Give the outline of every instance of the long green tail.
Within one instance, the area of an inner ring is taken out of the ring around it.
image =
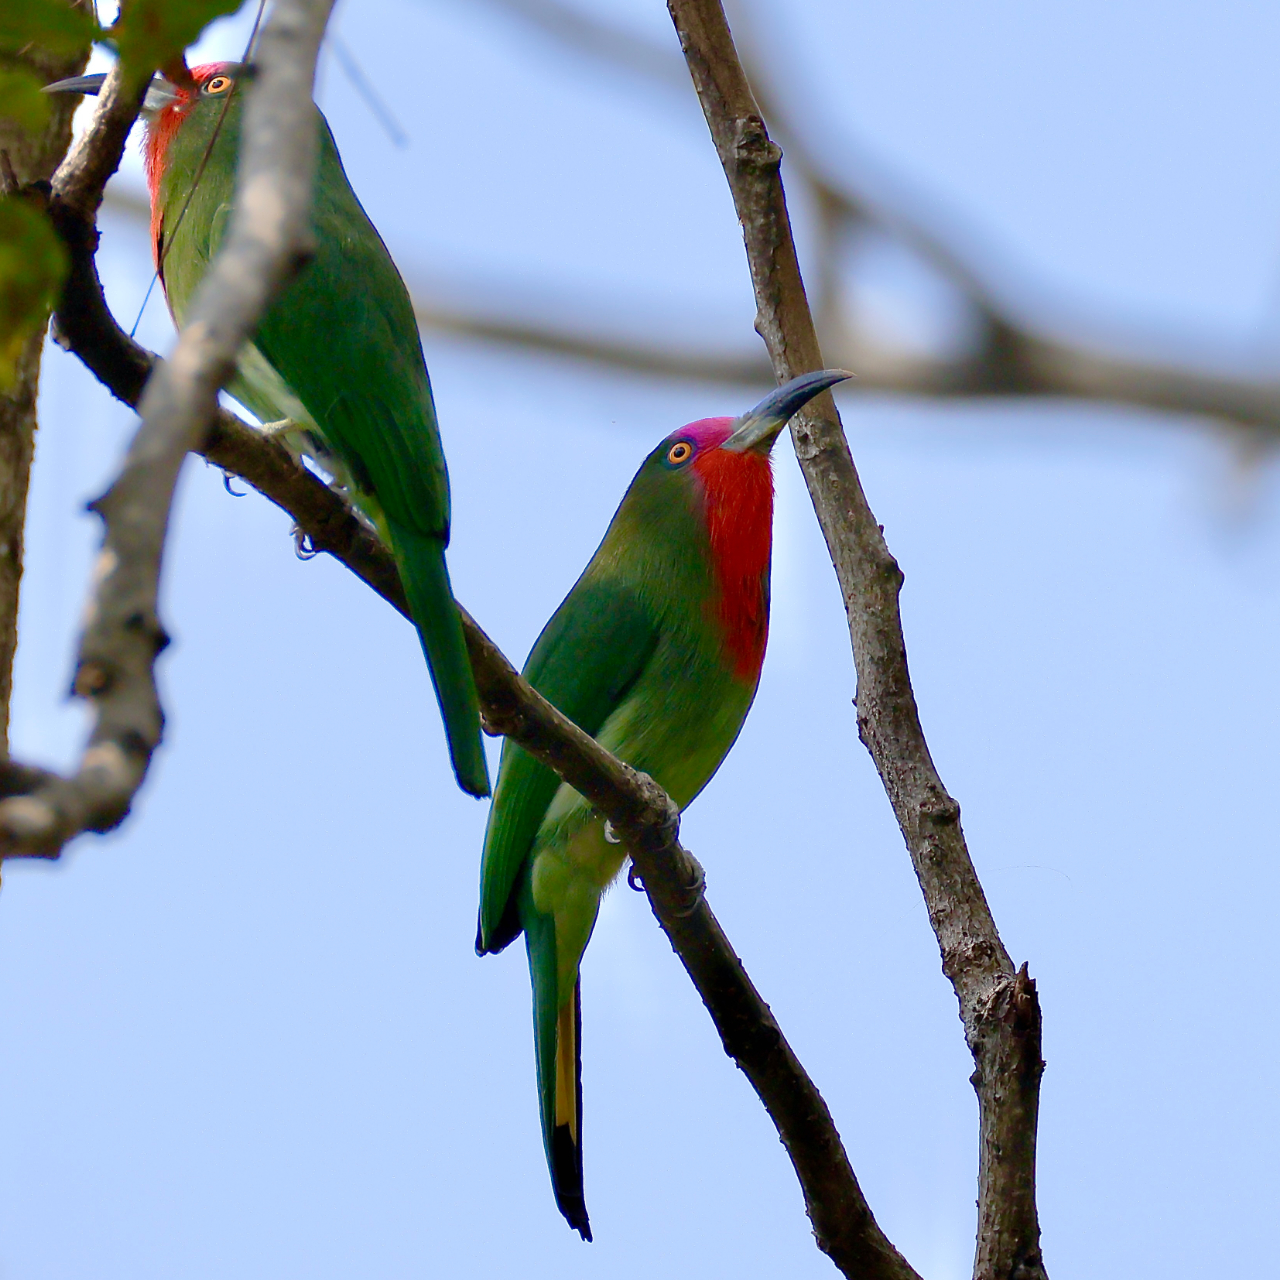
[[[387,523],[407,597],[431,675],[445,727],[454,772],[462,789],[481,798],[491,793],[487,765],[482,743],[478,700],[459,615],[449,582],[443,539],[413,531],[388,519]]]
[[[592,1237],[584,1196],[581,1121],[581,1029],[580,982],[576,982],[571,1000],[561,1007],[558,998],[554,917],[538,913],[532,906],[531,893],[526,877],[521,903],[533,992],[535,1045],[542,1131],[556,1203],[565,1220],[588,1242]],[[558,1099],[558,1083],[565,1096]]]

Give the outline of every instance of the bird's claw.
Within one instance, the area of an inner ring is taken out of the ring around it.
[[[231,496],[238,498],[247,496],[247,491],[237,491],[232,486],[232,482],[236,477],[229,471],[223,470],[222,474],[224,487]]]
[[[295,546],[295,553],[298,559],[306,561],[316,557],[321,552],[312,543],[309,535],[299,527],[295,526],[292,532]]]
[[[686,918],[691,915],[703,901],[706,883],[703,868],[690,854],[690,860],[693,864],[694,878],[684,891],[689,895],[688,905],[677,908],[672,907],[672,914],[679,918]]]
[[[627,873],[627,883],[630,889],[637,892],[645,892],[645,886],[633,862],[628,866]]]

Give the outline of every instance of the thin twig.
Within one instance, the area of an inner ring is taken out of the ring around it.
[[[954,986],[976,1071],[973,1078],[981,1111],[979,1210],[975,1272],[977,1280],[1039,1280],[1044,1276],[1035,1199],[1035,1145],[1041,1063],[1039,1005],[1025,966],[1016,972],[999,936],[964,842],[958,804],[947,793],[929,756],[909,677],[899,607],[902,576],[864,495],[834,403],[824,395],[791,421],[792,438],[843,593],[855,659],[859,732],[879,771],[904,836],[940,947],[944,971]],[[795,252],[780,172],[781,152],[769,137],[738,58],[720,0],[667,0],[742,226],[757,304],[757,325],[780,381],[824,366]]]
[[[10,798],[0,801],[0,853],[53,857],[81,831],[110,829],[126,815],[161,737],[164,717],[154,679],[154,660],[168,641],[157,616],[158,581],[174,488],[185,455],[204,438],[217,407],[217,392],[233,371],[236,355],[282,281],[301,261],[309,246],[312,184],[317,146],[311,88],[319,45],[333,0],[279,0],[263,34],[256,77],[247,101],[236,201],[226,244],[198,291],[174,355],[148,381],[139,410],[142,418],[119,476],[93,508],[104,518],[104,537],[77,662],[74,691],[91,702],[95,720],[77,771],[69,778],[41,771],[36,788],[14,787],[34,774],[20,765],[3,779]],[[103,185],[116,167],[149,78],[126,84],[118,67],[107,80],[91,132],[60,169],[54,180],[55,221],[75,216],[90,225],[100,203]]]

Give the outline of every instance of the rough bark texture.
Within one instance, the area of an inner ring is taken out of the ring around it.
[[[7,392],[0,391],[0,754],[7,754],[13,661],[16,649],[20,583],[23,569],[25,511],[37,420],[36,406],[44,331],[33,334],[19,360],[15,385]],[[50,121],[38,135],[29,133],[10,120],[0,117],[0,150],[8,158],[7,168],[19,186],[49,180],[64,157],[71,140],[71,121],[77,102],[64,96],[52,97]],[[48,82],[80,73],[88,58],[88,47],[73,57],[55,56],[33,47],[17,55],[0,55],[0,67],[24,68]]]
[[[946,791],[929,756],[910,681],[897,597],[904,578],[866,501],[833,400],[826,394],[791,421],[792,438],[843,594],[856,666],[859,734],[874,759],[905,839],[941,950],[943,970],[954,986],[975,1068],[973,1079],[980,1106],[979,1223],[974,1275],[981,1280],[1039,1280],[1044,1274],[1035,1201],[1035,1138],[1040,1074],[1040,1017],[1035,988],[1024,970],[1016,973],[999,935],[965,845],[958,804]],[[778,382],[824,366],[796,256],[780,173],[781,150],[770,140],[736,53],[720,0],[669,0],[668,4],[742,224],[758,309],[756,326],[769,351]]]

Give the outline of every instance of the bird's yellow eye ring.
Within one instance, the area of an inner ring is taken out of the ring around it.
[[[231,86],[233,82],[230,76],[220,74],[213,77],[205,84],[204,89],[205,93],[212,95],[221,94],[227,91]]]
[[[692,445],[686,441],[679,441],[672,445],[667,454],[667,461],[672,465],[680,465],[688,461],[694,451]]]

